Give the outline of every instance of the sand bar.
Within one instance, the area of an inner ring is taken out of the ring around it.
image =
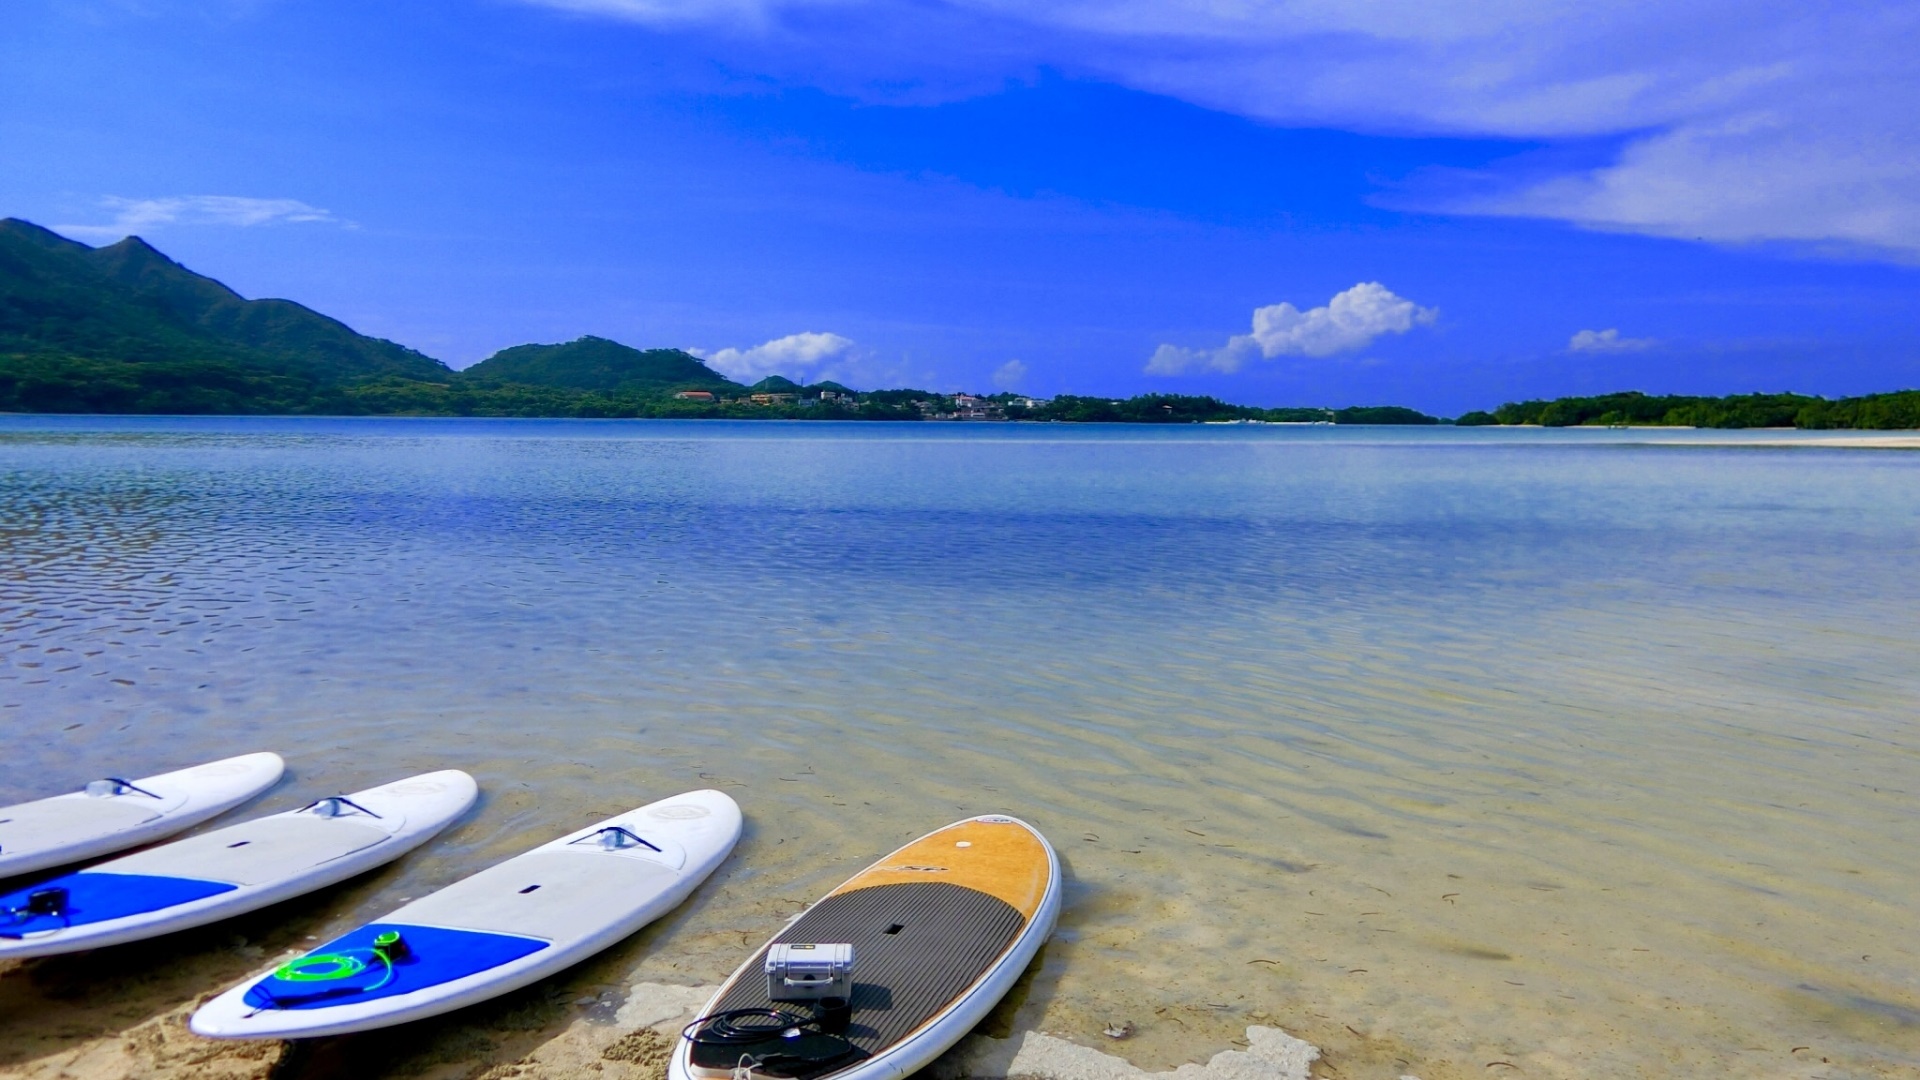
[[[1767,438],[1701,437],[1682,439],[1662,439],[1634,440],[1637,445],[1734,447],[1880,449],[1920,450],[1920,433],[1903,433],[1898,435],[1786,437]]]

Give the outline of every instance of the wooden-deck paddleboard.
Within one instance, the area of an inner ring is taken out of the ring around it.
[[[809,1029],[759,1044],[703,1043],[713,1025],[694,1024],[670,1058],[670,1080],[724,1080],[746,1065],[758,1076],[807,1080],[892,1080],[924,1067],[978,1024],[1015,983],[1050,934],[1060,906],[1060,875],[1056,853],[1038,831],[1016,818],[989,814],[955,823],[902,847],[832,891],[791,922],[735,972],[701,1013],[704,1018],[735,1014],[751,1019],[751,1010],[773,1010],[805,1018],[810,1008],[771,1001],[763,965],[771,946],[785,943],[852,944],[854,952],[849,1016],[843,1032],[824,1039]],[[835,1038],[848,1045],[845,1057],[831,1062]],[[765,1030],[777,1034],[786,1026],[775,1020]],[[807,1056],[831,1065],[806,1065]]]
[[[430,894],[223,993],[194,1013],[191,1030],[214,1038],[294,1038],[341,1034],[378,1028],[448,1012],[511,991],[566,968],[619,941],[681,904],[731,852],[742,831],[742,815],[733,800],[719,791],[700,790],[658,801],[554,840]]]
[[[165,838],[206,821],[260,794],[281,778],[285,764],[277,754],[263,752],[232,757],[166,773],[129,780],[115,778],[94,781],[79,791],[0,809],[0,879],[76,863]]]
[[[149,938],[234,916],[330,885],[397,858],[430,839],[464,813],[477,798],[477,785],[466,772],[448,770],[425,774],[212,831],[104,862],[0,895],[0,959],[53,955]]]

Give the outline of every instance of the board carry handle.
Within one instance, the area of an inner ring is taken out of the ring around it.
[[[108,777],[88,782],[82,789],[87,796],[97,798],[110,797],[130,793],[135,793],[159,800],[162,796],[142,788],[127,779],[118,777]]]
[[[353,809],[376,819],[382,819],[382,816],[361,805],[343,794],[321,798],[301,808],[300,812],[312,812],[317,816],[323,818],[334,818],[342,815],[344,807]]]
[[[622,826],[609,826],[597,830],[593,833],[571,842],[575,844],[596,843],[604,850],[616,850],[638,846],[644,847],[658,854],[663,854],[662,849]]]

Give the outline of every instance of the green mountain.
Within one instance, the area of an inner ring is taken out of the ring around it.
[[[393,342],[361,335],[342,323],[287,300],[248,300],[216,280],[191,272],[135,236],[97,249],[24,221],[0,220],[0,411],[128,413],[415,413],[477,415],[650,415],[678,389],[709,389],[729,396],[744,389],[679,349],[638,350],[601,338],[507,349],[463,373]]]
[[[828,391],[838,394],[855,394],[853,390],[839,383],[829,380],[804,385],[780,375],[769,375],[747,389],[754,393],[784,393],[805,396],[818,397],[822,391]]]
[[[679,349],[638,350],[601,337],[587,336],[571,342],[554,345],[529,344],[505,349],[461,372],[463,379],[481,384],[496,383],[603,392],[650,393],[694,389],[739,393],[743,388],[707,367],[701,360]]]
[[[755,393],[781,393],[800,394],[805,388],[791,380],[779,375],[769,375],[751,386],[750,390]]]
[[[216,280],[191,272],[134,236],[103,248],[91,248],[19,219],[0,220],[0,354],[73,357],[130,363],[217,362],[324,383],[388,376],[443,381],[452,374],[442,363],[396,343],[359,334],[342,323],[286,299],[247,300]]]

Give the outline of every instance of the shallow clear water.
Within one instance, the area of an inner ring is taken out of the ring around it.
[[[1017,812],[1056,841],[1072,879],[1067,908],[1022,1016],[1037,1027],[1093,1042],[1107,1020],[1133,1020],[1141,1034],[1117,1048],[1152,1067],[1211,1053],[1258,1019],[1321,1043],[1342,1075],[1486,1076],[1510,1061],[1530,1075],[1920,1075],[1920,728],[1920,453],[1648,444],[1642,432],[389,420],[119,419],[0,417],[0,803],[260,747],[281,751],[294,773],[261,809],[443,766],[473,771],[487,794],[470,822],[301,929],[318,935],[594,818],[691,786],[720,785],[743,803],[750,833],[703,900],[619,960],[632,975],[715,980],[792,910],[897,843],[967,813]]]

